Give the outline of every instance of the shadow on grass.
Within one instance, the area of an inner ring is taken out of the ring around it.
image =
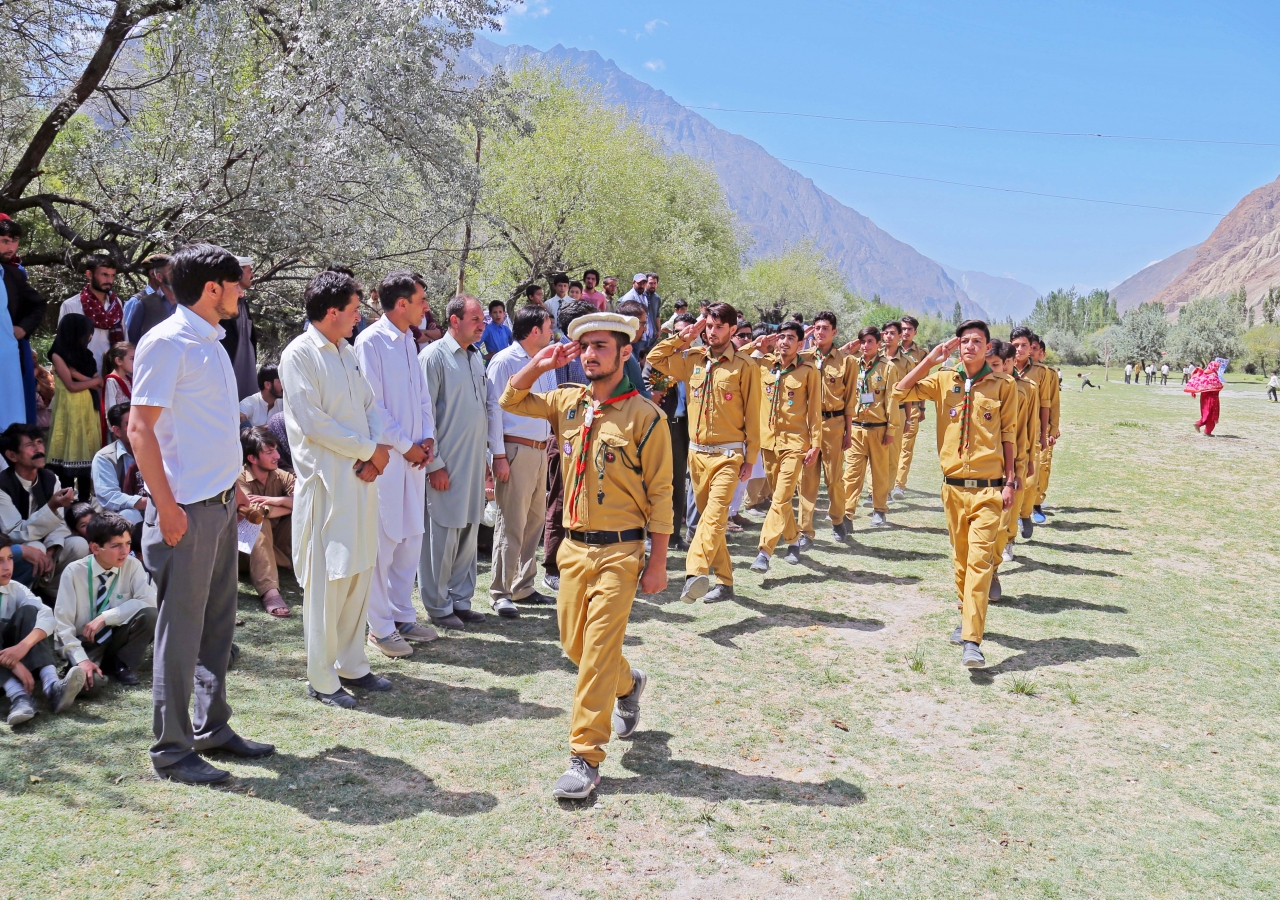
[[[1055,550],[1062,552],[1086,554],[1098,554],[1120,556],[1131,556],[1132,552],[1123,549],[1098,547],[1076,543],[1054,543],[1045,545]]]
[[[764,589],[769,590],[785,586],[800,584],[842,583],[911,585],[920,581],[918,576],[893,576],[823,564],[809,556],[802,556],[798,567],[785,563],[776,553],[770,571],[763,579],[761,585]],[[802,573],[805,568],[810,571]]]
[[[868,632],[878,631],[886,626],[881,620],[852,617],[841,613],[828,612],[783,604],[766,603],[739,594],[734,599],[734,603],[759,615],[711,630],[700,635],[722,646],[739,649],[734,642],[735,638],[760,632],[768,628],[783,627],[797,628],[819,625],[835,628],[844,628]]]
[[[485,690],[463,686],[450,685],[394,672],[391,676],[393,690],[386,693],[360,693],[360,711],[382,716],[412,718],[472,725],[499,719],[550,719],[562,714],[563,709],[521,701],[515,689],[494,687]]]
[[[995,605],[1001,608],[1016,609],[1035,614],[1054,614],[1070,610],[1077,610],[1119,614],[1128,614],[1127,608],[1117,605],[1093,603],[1088,601],[1061,597],[1019,596],[1013,597],[1007,595]]]
[[[640,731],[634,737],[620,759],[622,767],[636,775],[626,778],[604,778],[597,792],[602,795],[646,794],[691,797],[717,802],[734,799],[768,801],[804,806],[851,806],[865,802],[865,793],[855,784],[839,779],[816,783],[795,782],[769,776],[746,775],[731,769],[672,758],[669,742],[672,735],[659,731]],[[594,803],[590,798],[584,801],[562,802],[566,807],[581,808]]]
[[[989,683],[999,674],[1010,672],[1027,672],[1038,668],[1085,661],[1098,658],[1138,658],[1141,654],[1134,648],[1125,644],[1112,644],[1093,640],[1061,637],[1035,640],[988,632],[984,639],[1021,652],[1006,659],[997,665],[979,670],[971,670],[971,680],[980,683]]]
[[[450,792],[438,788],[430,777],[399,759],[377,755],[362,749],[338,745],[308,758],[279,753],[259,761],[261,767],[274,772],[274,777],[236,778],[227,789],[231,793],[252,790],[253,798],[290,806],[312,819],[352,825],[375,825],[415,818],[425,811],[456,817],[488,812],[497,806],[497,798],[486,792]]]
[[[948,532],[945,527],[923,526],[908,526],[893,522],[890,530],[912,533],[948,536]]]
[[[1046,528],[1054,531],[1077,532],[1098,529],[1128,531],[1127,527],[1105,523],[1087,522],[1076,522],[1053,521],[1035,527],[1040,528]]]
[[[1111,578],[1123,577],[1117,573],[1105,570],[1084,568],[1065,564],[1059,564],[1043,562],[1032,559],[1024,555],[1019,555],[1016,559],[1019,569],[1010,570],[1014,573],[1026,571],[1041,571],[1056,575],[1080,576],[1084,575]]]
[[[878,547],[860,543],[856,534],[845,541],[842,547],[834,551],[852,555],[865,556],[888,561],[910,562],[950,558],[948,554],[937,552],[930,552]],[[897,526],[882,530],[888,532],[895,530]],[[945,529],[939,529],[945,534]]]
[[[1050,517],[1056,514],[1097,513],[1117,513],[1121,511],[1113,508],[1083,507],[1077,507],[1062,506],[1046,508],[1045,513]]]
[[[512,629],[508,640],[502,641],[473,637],[464,633],[428,644],[426,652],[419,651],[423,661],[466,668],[480,669],[494,675],[504,676],[523,675],[555,670],[576,672],[576,668],[564,657],[560,647],[554,617],[549,625],[535,630]],[[529,619],[523,618],[515,623],[527,623]]]

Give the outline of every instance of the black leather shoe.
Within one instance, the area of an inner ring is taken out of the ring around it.
[[[529,595],[516,601],[519,605],[555,605],[557,599],[540,593],[535,590]]]
[[[343,687],[349,688],[353,687],[376,692],[386,692],[392,689],[391,681],[374,673],[370,672],[360,678],[352,679],[340,676],[340,682]]]
[[[216,768],[204,760],[196,752],[192,752],[174,764],[155,768],[156,773],[161,778],[191,785],[209,785],[225,782],[232,777],[230,772]]]
[[[110,677],[119,683],[128,686],[134,686],[138,684],[139,680],[138,676],[134,670],[125,664],[117,662],[109,673]]]
[[[308,695],[326,705],[346,709],[356,708],[357,703],[354,697],[341,687],[336,691],[330,694],[324,694],[317,691],[309,684],[307,687]]]
[[[461,619],[455,614],[450,614],[443,617],[429,617],[430,621],[435,627],[452,630],[459,630],[463,629],[463,624]]]
[[[200,752],[207,754],[212,753],[224,753],[243,758],[252,759],[265,757],[274,753],[276,748],[272,744],[253,741],[244,738],[238,735],[233,735],[230,739],[222,744]]]
[[[471,609],[461,610],[455,608],[454,615],[464,623],[483,623],[487,617],[482,613]]]

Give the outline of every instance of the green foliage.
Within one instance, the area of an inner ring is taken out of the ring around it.
[[[1182,309],[1177,323],[1170,331],[1168,341],[1169,355],[1179,363],[1192,363],[1202,365],[1217,357],[1232,359],[1240,355],[1242,348],[1240,337],[1240,312],[1233,302],[1217,297],[1201,297],[1191,301]]]
[[[1269,325],[1275,323],[1277,310],[1280,306],[1280,288],[1273,286],[1268,289],[1267,294],[1263,300],[1261,305],[1261,309],[1264,323]]]
[[[1238,319],[1241,326],[1245,329],[1251,329],[1254,325],[1254,311],[1249,304],[1246,288],[1243,286],[1236,291],[1228,295],[1225,300]]]
[[[1025,323],[1042,336],[1052,330],[1069,332],[1079,338],[1121,321],[1115,303],[1106,290],[1096,290],[1085,296],[1080,296],[1074,287],[1066,290],[1055,290],[1037,300],[1032,313]]]
[[[755,259],[741,271],[737,279],[726,286],[722,297],[754,322],[772,313],[779,317],[800,311],[808,323],[815,313],[824,310],[835,312],[845,328],[853,322],[845,322],[861,308],[862,300],[846,293],[843,277],[829,257],[809,241],[792,247],[780,255]]]
[[[1126,362],[1146,362],[1160,359],[1165,352],[1169,330],[1169,325],[1165,317],[1163,306],[1157,303],[1147,303],[1128,312],[1124,317],[1119,329],[1115,334],[1116,340],[1113,350],[1116,359]]]
[[[1088,365],[1096,362],[1097,355],[1084,339],[1069,331],[1055,327],[1040,333],[1048,348],[1046,354],[1047,360],[1052,363],[1078,365]]]
[[[1280,324],[1265,324],[1250,329],[1241,337],[1246,353],[1246,359],[1254,363],[1262,369],[1269,371],[1280,367]]]

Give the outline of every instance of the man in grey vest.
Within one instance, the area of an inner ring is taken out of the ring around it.
[[[136,348],[143,335],[174,313],[177,303],[169,283],[170,256],[155,253],[145,261],[149,268],[147,286],[127,301],[124,308],[126,338]]]

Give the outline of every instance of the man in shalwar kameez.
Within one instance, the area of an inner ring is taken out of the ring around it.
[[[304,591],[303,612],[309,694],[327,705],[352,708],[357,702],[344,688],[389,691],[391,682],[372,673],[364,649],[370,587],[378,551],[378,495],[373,482],[389,463],[389,448],[380,442],[383,430],[373,394],[346,340],[360,317],[359,286],[348,275],[324,271],[311,280],[304,297],[309,325],[304,333],[292,341],[281,356],[280,373],[286,396],[286,424],[296,476],[293,528],[294,571]]]

